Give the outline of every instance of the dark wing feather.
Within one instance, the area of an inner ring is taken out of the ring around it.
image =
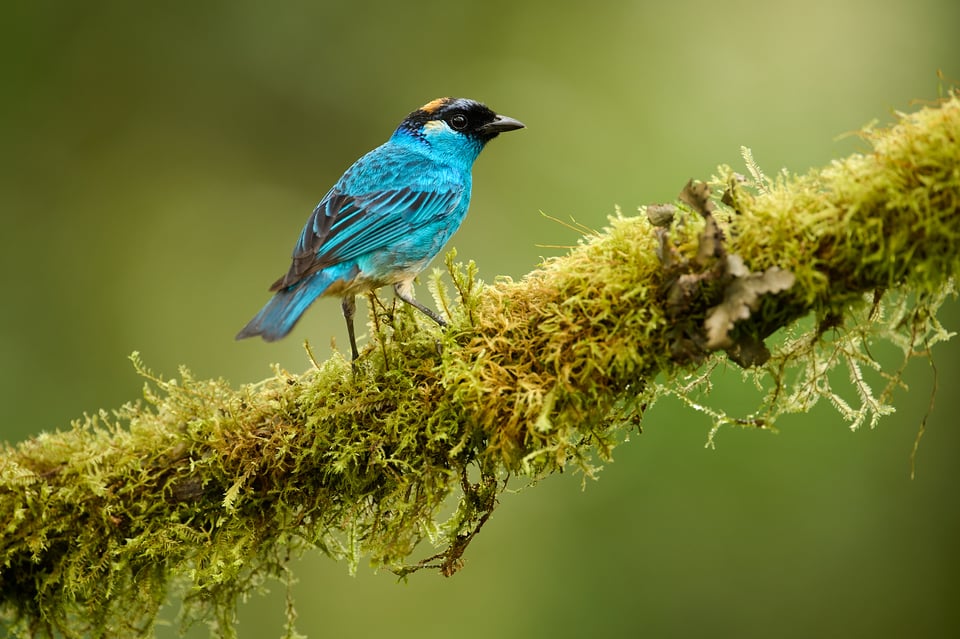
[[[376,250],[386,248],[421,228],[444,218],[452,213],[460,203],[463,191],[462,186],[443,190],[419,191],[407,188],[397,190],[376,192],[355,198],[359,210],[348,217],[344,216],[334,223],[331,235],[324,248],[326,252],[337,256],[338,261],[348,260]]]
[[[334,189],[319,203],[306,223],[294,251],[292,264],[286,275],[273,284],[270,290],[279,290],[290,286],[311,274],[333,265],[391,245],[421,227],[441,219],[456,210],[464,193],[464,185],[457,183],[444,186],[435,184],[428,191],[407,187],[377,191],[356,195],[347,195]]]

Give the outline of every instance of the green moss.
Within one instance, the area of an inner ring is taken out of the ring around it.
[[[211,620],[230,637],[237,601],[270,577],[287,581],[289,557],[314,548],[355,568],[362,557],[405,576],[424,567],[456,572],[469,542],[485,523],[511,475],[537,478],[572,465],[591,475],[657,397],[669,392],[712,414],[718,427],[730,423],[769,427],[782,412],[806,410],[821,398],[832,402],[854,426],[874,422],[889,409],[889,390],[898,383],[898,373],[888,374],[887,387],[877,394],[863,380],[862,369],[875,365],[862,344],[877,335],[901,346],[905,360],[948,334],[935,320],[938,304],[952,291],[960,265],[960,100],[955,96],[902,118],[890,129],[865,132],[874,148],[803,176],[766,179],[748,157],[752,185],[724,167],[711,183],[713,200],[686,198],[654,228],[645,216],[617,216],[565,256],[550,260],[519,281],[479,282],[475,266],[447,263],[454,289],[433,278],[430,288],[453,322],[443,335],[404,308],[374,302],[372,338],[356,368],[336,356],[299,376],[277,369],[269,380],[235,389],[222,380],[197,380],[184,368],[176,380],[154,376],[134,357],[137,370],[148,379],[142,401],[76,421],[70,429],[3,448],[0,462],[0,610],[12,633],[24,636],[147,636],[171,589],[184,598],[184,621]],[[767,390],[767,398],[751,417],[729,417],[694,400],[687,376],[710,370],[721,358],[715,347],[760,365],[745,373]],[[830,388],[827,371],[845,365],[857,388],[856,398],[842,398]],[[776,267],[794,277],[741,294],[748,277],[762,277]],[[726,312],[723,339],[708,338],[706,324],[719,307]],[[786,334],[769,353],[762,341],[783,327]],[[813,315],[815,327],[804,334],[794,320]]]

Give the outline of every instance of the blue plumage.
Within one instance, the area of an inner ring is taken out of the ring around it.
[[[314,209],[299,237],[288,272],[270,288],[277,293],[237,336],[237,340],[258,335],[270,342],[288,335],[307,308],[320,296],[341,296],[354,360],[358,356],[353,327],[356,294],[392,283],[399,297],[444,326],[444,321],[430,309],[412,299],[412,282],[457,230],[468,210],[472,186],[471,167],[486,143],[502,132],[523,128],[523,123],[497,114],[479,102],[460,98],[438,98],[408,115],[386,143],[364,155],[350,167]]]

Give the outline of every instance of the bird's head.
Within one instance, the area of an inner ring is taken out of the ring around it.
[[[426,142],[436,151],[445,154],[469,156],[471,162],[479,153],[485,144],[502,132],[524,128],[524,124],[512,118],[497,114],[482,103],[470,99],[445,97],[431,101],[409,114],[398,127],[394,137],[410,137],[422,142]]]

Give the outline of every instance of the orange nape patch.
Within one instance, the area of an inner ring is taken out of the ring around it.
[[[432,114],[450,102],[452,99],[448,97],[444,97],[435,99],[422,106],[419,110],[424,112],[428,114]]]

